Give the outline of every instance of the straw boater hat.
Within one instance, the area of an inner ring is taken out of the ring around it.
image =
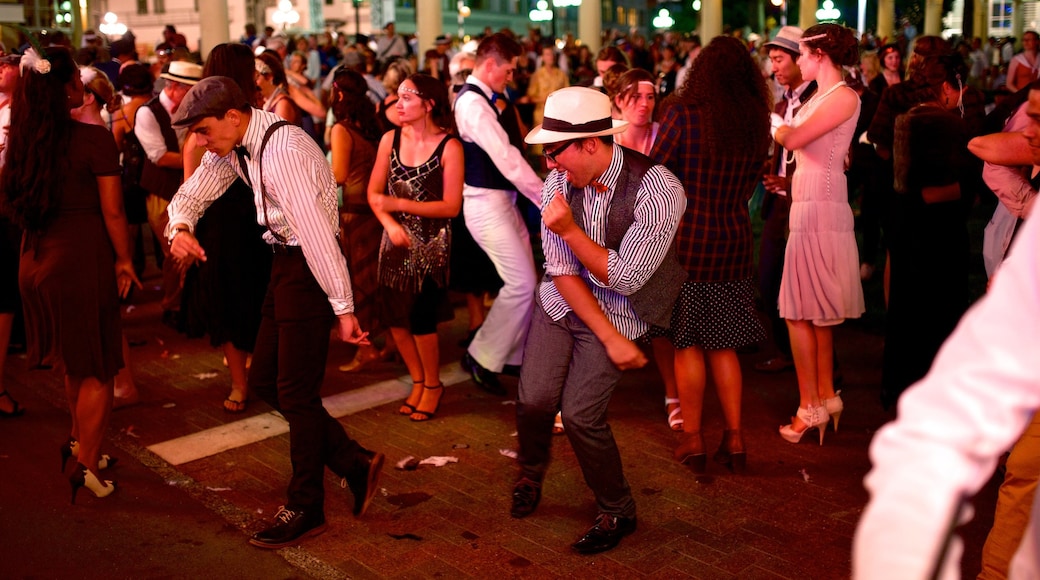
[[[203,68],[197,64],[185,61],[174,61],[169,64],[169,70],[160,74],[160,78],[188,85],[195,85],[202,79],[203,73]]]
[[[582,138],[603,136],[624,132],[629,122],[611,118],[611,104],[608,96],[596,90],[583,87],[569,87],[552,92],[546,100],[543,123],[535,127],[524,139],[527,144],[547,144]]]

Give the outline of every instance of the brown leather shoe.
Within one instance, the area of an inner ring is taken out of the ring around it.
[[[777,373],[793,369],[794,367],[793,361],[782,356],[778,356],[753,365],[754,370],[765,373]]]

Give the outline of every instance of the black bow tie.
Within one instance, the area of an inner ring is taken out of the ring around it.
[[[238,145],[233,149],[236,154],[240,157],[245,158],[250,158],[250,155],[246,147],[242,145]]]

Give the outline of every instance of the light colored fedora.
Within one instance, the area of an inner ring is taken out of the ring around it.
[[[569,87],[552,92],[546,100],[543,123],[535,127],[525,138],[527,144],[547,144],[582,138],[602,136],[624,132],[629,122],[611,118],[611,104],[608,96],[596,90],[583,87]]]
[[[794,26],[784,26],[778,32],[775,37],[763,46],[770,47],[780,48],[796,54],[800,53],[800,47],[799,43],[803,36],[803,30]]]
[[[160,78],[188,85],[194,85],[202,79],[203,73],[203,67],[197,64],[185,61],[174,61],[169,63],[168,71],[160,74]]]

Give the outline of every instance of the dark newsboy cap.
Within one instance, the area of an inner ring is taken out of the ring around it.
[[[226,112],[232,109],[238,110],[249,104],[240,87],[232,78],[220,76],[213,76],[201,80],[188,91],[173,117],[173,125],[180,126],[190,126],[207,117],[215,117],[222,118]]]

